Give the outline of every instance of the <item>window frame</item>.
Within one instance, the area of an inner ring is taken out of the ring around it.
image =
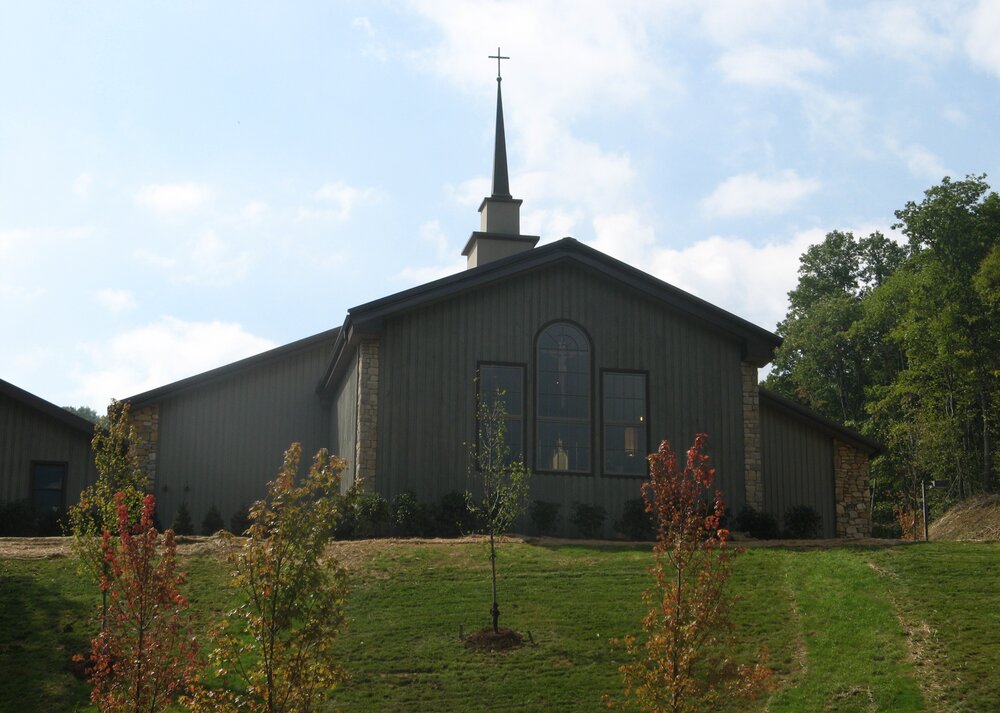
[[[583,476],[587,477],[594,476],[597,472],[594,459],[594,430],[595,426],[594,411],[594,366],[596,362],[596,352],[591,334],[580,324],[570,319],[558,318],[545,323],[536,331],[533,343],[533,361],[532,416],[534,420],[532,451],[533,472],[549,475]],[[566,324],[579,330],[587,342],[589,352],[587,406],[587,420],[589,439],[588,447],[590,467],[588,470],[554,470],[540,465],[538,451],[540,425],[550,419],[539,417],[539,342],[543,334],[551,327],[559,324]]]
[[[606,470],[606,452],[607,448],[605,432],[605,374],[641,374],[644,378],[644,399],[646,448],[648,452],[651,442],[650,411],[650,386],[649,371],[641,369],[626,369],[604,367],[600,368],[600,437],[601,471],[602,477],[633,479],[639,478],[648,479],[649,475],[649,464],[647,459],[645,468],[642,474],[612,473]]]
[[[493,366],[521,369],[522,390],[521,417],[520,415],[521,424],[522,462],[528,463],[527,432],[527,410],[528,404],[527,391],[528,385],[527,370],[527,364],[523,362],[511,362],[492,360],[478,360],[476,366],[476,386],[474,416],[474,436],[477,454],[480,448],[479,433],[479,411],[482,394],[482,368]],[[481,470],[477,456],[475,466],[477,471]]]
[[[35,471],[38,466],[62,466],[62,476],[61,485],[59,491],[61,495],[59,508],[57,512],[65,513],[66,509],[67,489],[69,478],[69,461],[41,460],[31,460],[29,470],[29,486],[28,491],[33,510],[35,507],[35,492],[43,490],[35,487]],[[44,492],[52,492],[53,489],[44,489]]]

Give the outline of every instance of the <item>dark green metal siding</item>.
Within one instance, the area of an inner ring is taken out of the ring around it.
[[[357,396],[358,374],[357,359],[355,355],[349,368],[335,392],[331,414],[331,448],[333,452],[346,460],[348,464],[341,484],[344,492],[354,482],[354,474],[357,419]]]
[[[30,498],[31,462],[65,462],[67,466],[66,506],[74,504],[85,486],[97,479],[90,453],[90,436],[58,421],[8,396],[0,394],[0,501],[10,501]]]
[[[799,505],[810,505],[822,516],[823,537],[835,537],[835,514],[833,472],[833,454],[831,437],[807,423],[771,407],[762,398],[760,407],[761,417],[762,473],[764,489],[764,509],[781,519],[788,508]]]
[[[318,449],[330,446],[329,406],[325,407],[314,390],[330,355],[332,339],[286,355],[279,360],[251,367],[216,381],[194,387],[160,402],[157,488],[158,510],[164,525],[169,525],[180,502],[185,499],[198,529],[208,507],[215,503],[227,522],[236,510],[263,496],[265,483],[274,478],[282,462],[282,455],[293,441],[301,442],[304,464],[308,464]]]
[[[388,498],[410,487],[427,501],[467,487],[467,444],[473,438],[475,389],[473,379],[477,361],[525,363],[528,375],[526,454],[534,454],[534,342],[540,327],[554,320],[569,320],[581,326],[592,340],[592,458],[595,470],[593,475],[538,474],[533,477],[531,498],[560,502],[564,533],[574,534],[566,519],[574,501],[601,504],[610,512],[604,531],[609,534],[625,500],[639,497],[642,478],[606,477],[600,473],[600,369],[639,369],[649,371],[650,447],[667,437],[682,457],[697,431],[709,433],[709,449],[729,504],[738,510],[744,501],[741,348],[733,339],[678,315],[584,268],[562,264],[522,275],[386,321],[381,340],[379,414],[378,490]]]

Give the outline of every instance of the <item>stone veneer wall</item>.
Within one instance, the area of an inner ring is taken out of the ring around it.
[[[158,435],[159,423],[159,404],[154,404],[137,410],[131,413],[131,420],[138,439],[134,446],[140,465],[148,476],[150,489],[154,490],[157,474]]]
[[[379,341],[374,339],[361,342],[358,348],[357,417],[357,426],[355,446],[355,479],[361,481],[365,490],[374,493],[377,461],[377,425],[379,374]]]
[[[763,510],[763,496],[759,391],[756,367],[743,362],[742,372],[745,479],[745,490],[746,504],[758,511]]]
[[[833,443],[834,449],[834,473],[836,516],[836,537],[854,538],[867,537],[871,535],[871,515],[869,511],[869,460],[868,455],[856,448],[835,439]]]

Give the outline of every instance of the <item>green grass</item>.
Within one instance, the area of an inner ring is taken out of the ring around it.
[[[359,711],[602,711],[601,695],[620,690],[618,651],[608,639],[637,631],[643,611],[640,593],[648,584],[649,548],[506,545],[499,551],[501,624],[532,634],[535,643],[504,654],[475,653],[464,649],[458,635],[488,624],[490,598],[488,568],[482,544],[377,544],[353,569],[348,628],[338,645],[351,679],[328,710]],[[738,558],[731,586],[741,597],[733,612],[739,643],[738,658],[750,661],[761,646],[766,647],[779,689],[766,701],[732,705],[732,711],[1000,711],[1000,601],[1000,545],[939,543],[877,550],[846,548],[804,551],[757,548]],[[93,625],[94,591],[76,575],[72,560],[0,561],[0,711],[87,710],[88,689],[63,669],[72,653],[85,650]],[[232,603],[233,593],[225,587],[225,567],[208,555],[182,559],[190,575],[188,591],[195,623],[211,622]]]

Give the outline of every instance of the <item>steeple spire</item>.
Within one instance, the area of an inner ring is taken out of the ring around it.
[[[501,55],[499,46],[496,54],[489,57],[498,61],[497,84],[497,103],[492,188],[492,195],[483,199],[480,208],[480,230],[472,233],[462,253],[467,259],[469,269],[531,249],[539,240],[539,236],[526,236],[520,234],[519,212],[522,201],[511,196],[509,184],[501,89],[500,61],[509,58]]]
[[[498,65],[497,84],[497,102],[492,192],[492,198],[511,198],[509,184],[502,103],[500,62],[504,59],[509,59],[509,56],[502,56],[498,46],[497,55],[488,57],[497,60]]]

